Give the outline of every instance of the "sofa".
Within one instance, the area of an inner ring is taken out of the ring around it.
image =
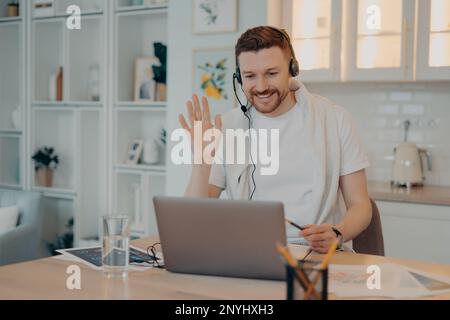
[[[20,191],[8,190],[0,189],[0,208],[15,206],[19,207],[19,217],[17,225],[15,228],[4,232],[0,234],[0,265],[12,264],[22,262],[39,258],[39,253],[41,242],[42,225],[41,194],[36,192]]]

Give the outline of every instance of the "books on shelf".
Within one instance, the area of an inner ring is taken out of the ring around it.
[[[53,16],[55,11],[54,8],[54,0],[34,0],[33,3],[33,12],[34,12],[33,16],[36,17],[44,17]]]
[[[49,101],[63,101],[63,67],[60,67],[57,73],[51,75],[49,81]]]

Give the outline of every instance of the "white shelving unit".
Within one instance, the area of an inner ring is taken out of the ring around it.
[[[63,232],[69,219],[74,218],[75,246],[97,243],[100,232],[100,216],[107,214],[119,213],[129,215],[133,220],[133,236],[141,236],[156,233],[152,197],[165,193],[165,150],[160,148],[158,163],[129,165],[124,162],[132,139],[152,140],[159,138],[160,130],[166,126],[166,102],[134,101],[134,63],[136,58],[154,56],[154,42],[167,43],[168,2],[153,0],[54,0],[54,11],[46,16],[36,15],[31,1],[20,1],[20,17],[6,17],[7,0],[0,2],[0,41],[9,45],[0,47],[0,187],[39,191],[44,195],[45,228],[43,233],[45,241],[52,241]],[[42,146],[53,147],[60,160],[51,188],[38,185],[31,155]],[[63,101],[55,101],[50,93],[50,78],[63,67]],[[81,30],[69,30],[66,26],[68,15],[66,10],[69,5],[78,5],[81,10]],[[98,70],[98,90],[93,92],[91,82],[94,70]],[[130,193],[139,184],[140,194]],[[136,219],[136,210],[141,211]]]
[[[159,162],[151,165],[144,164],[130,165],[125,162],[130,145],[135,138],[145,141],[157,140],[161,129],[166,127],[166,102],[160,102],[134,101],[134,63],[137,58],[154,56],[154,42],[160,42],[167,45],[167,22],[168,16],[167,3],[144,0],[140,6],[139,1],[121,0],[115,0],[116,5],[113,9],[113,30],[112,47],[113,57],[112,61],[113,79],[111,84],[114,89],[114,102],[111,117],[111,161],[111,169],[112,181],[110,192],[112,198],[108,201],[112,204],[111,212],[130,216],[132,223],[132,237],[138,237],[157,233],[152,200],[153,196],[165,194],[165,148],[159,147]]]
[[[29,188],[43,193],[47,223],[44,230],[44,240],[50,241],[66,230],[66,225],[69,219],[74,218],[74,246],[86,245],[88,240],[99,243],[100,227],[100,216],[107,214],[107,160],[108,110],[107,103],[113,99],[108,99],[108,63],[110,56],[108,49],[108,31],[110,2],[105,0],[55,0],[54,15],[43,17],[34,17],[31,1],[29,5],[30,17],[29,39],[30,47],[29,59],[30,63],[29,118],[30,137],[27,154],[30,176]],[[54,148],[60,162],[58,169],[54,173],[54,182],[51,188],[39,186],[36,181],[33,162],[29,158],[41,146],[49,146]],[[63,67],[63,101],[55,101],[50,99],[50,76],[58,72],[59,67]],[[81,30],[69,30],[66,26],[67,13],[66,8],[70,5],[79,5],[81,9]],[[94,76],[99,84],[97,90],[91,90],[92,69],[98,70]]]
[[[0,40],[2,44],[0,48],[0,157],[0,188],[21,189],[25,187],[25,167],[23,155],[25,150],[25,138],[23,134],[25,125],[25,119],[24,115],[26,106],[25,63],[26,52],[25,17],[24,11],[20,9],[18,17],[7,17],[7,8],[9,1],[2,0],[0,3]],[[19,2],[20,8],[25,4],[23,0]]]

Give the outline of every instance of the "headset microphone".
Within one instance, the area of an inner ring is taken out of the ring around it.
[[[238,76],[235,72],[233,75],[233,88],[236,98],[238,101],[241,109],[244,114],[245,114],[249,111],[248,110],[247,106],[243,105],[239,98],[238,94],[237,93],[236,87],[235,83],[237,79],[238,81]]]
[[[243,105],[237,93],[236,86],[235,82],[238,81],[242,89],[242,82],[240,79],[239,73],[234,73],[233,76],[233,89],[237,100],[244,115],[248,120],[249,128],[250,131],[251,127],[251,120],[248,112],[249,110],[248,106]],[[251,160],[253,163],[253,169],[251,175],[252,180],[253,184],[253,189],[250,195],[249,201],[250,200],[252,200],[256,190],[256,184],[254,176],[256,169],[256,165],[253,160],[252,156],[252,152],[250,152],[250,156]],[[251,134],[249,135],[250,141],[250,149],[251,147]]]

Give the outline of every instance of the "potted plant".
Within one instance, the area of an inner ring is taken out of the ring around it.
[[[32,157],[33,161],[34,159],[37,184],[44,187],[51,187],[53,183],[53,171],[56,170],[59,164],[59,158],[54,152],[54,148],[48,147],[43,147],[36,151]]]
[[[152,67],[154,76],[153,80],[156,82],[156,92],[155,96],[157,101],[166,101],[166,88],[167,66],[167,46],[157,41],[154,45],[154,49],[155,55],[160,61],[160,66],[153,65]]]
[[[11,1],[8,5],[8,17],[15,17],[19,16],[19,4],[18,0],[11,0]]]
[[[73,248],[73,244],[74,236],[73,232],[74,220],[73,218],[70,218],[67,223],[66,226],[66,231],[64,234],[57,236],[54,242],[52,243],[47,242],[47,247],[49,251],[52,255],[57,255],[59,254],[56,250],[66,249]]]

